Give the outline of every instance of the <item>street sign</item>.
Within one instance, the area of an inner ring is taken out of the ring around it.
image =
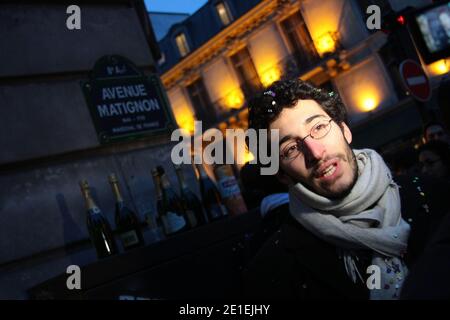
[[[118,140],[133,139],[158,133],[173,131],[175,124],[161,83],[157,74],[145,75],[129,60],[121,56],[111,55],[100,58],[96,63],[90,75],[90,80],[81,83],[82,88],[97,132],[100,143],[110,143]]]
[[[427,76],[420,64],[419,64],[413,60],[407,59],[409,60],[405,60],[401,63],[399,68],[401,77],[406,90],[416,99],[422,102],[425,102],[429,100],[431,96],[431,89],[429,81]]]

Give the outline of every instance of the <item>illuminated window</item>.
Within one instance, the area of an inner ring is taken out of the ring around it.
[[[190,51],[190,49],[188,45],[186,37],[184,33],[179,33],[175,38],[176,44],[178,48],[179,52],[182,57],[186,56]]]
[[[289,45],[291,48],[293,56],[295,59],[300,70],[307,69],[310,65],[316,61],[317,57],[317,53],[303,17],[300,12],[296,12],[281,22],[281,26],[285,35]]]
[[[222,23],[225,26],[231,23],[232,19],[231,15],[227,8],[223,2],[220,2],[216,4],[216,9]]]
[[[203,121],[206,126],[207,126],[215,122],[216,118],[216,114],[203,81],[200,77],[192,83],[186,87],[188,93],[193,107],[195,111],[195,117]]]
[[[247,48],[243,48],[233,55],[230,58],[235,69],[241,85],[245,96],[248,97],[253,95],[261,89],[262,87],[259,77],[249,52]]]

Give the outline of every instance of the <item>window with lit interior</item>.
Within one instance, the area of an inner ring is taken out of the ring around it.
[[[188,45],[186,37],[184,33],[180,33],[175,37],[175,41],[178,48],[179,52],[182,57],[186,56],[190,51],[189,45]]]
[[[230,24],[232,20],[232,17],[229,11],[224,2],[218,2],[215,6],[219,17],[223,25],[225,26]]]

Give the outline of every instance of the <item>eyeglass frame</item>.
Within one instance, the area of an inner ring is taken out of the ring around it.
[[[331,123],[333,120],[331,117],[330,119],[326,121],[325,120],[323,121],[327,123],[328,128],[327,132],[322,136],[318,138],[314,138],[312,134],[312,131],[321,121],[318,122],[313,125],[308,135],[301,139],[295,139],[296,141],[296,148],[299,153],[295,156],[291,158],[286,158],[282,153],[280,149],[280,158],[283,160],[292,160],[299,156],[298,155],[303,152],[300,150],[303,145],[306,138],[310,137],[315,140],[319,140],[325,138],[331,130]],[[299,150],[299,146],[301,146],[300,148]]]

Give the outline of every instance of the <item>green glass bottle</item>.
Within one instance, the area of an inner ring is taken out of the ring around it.
[[[180,187],[180,194],[183,205],[188,219],[192,228],[198,226],[206,224],[207,220],[201,203],[195,193],[191,191],[186,182],[184,178],[182,166],[178,165],[174,165]]]
[[[140,223],[135,213],[130,209],[126,205],[124,201],[120,191],[118,179],[114,173],[109,175],[109,181],[116,199],[115,210],[115,218],[116,228],[122,243],[124,249],[128,250],[145,245],[144,244],[144,240]]]
[[[202,202],[206,210],[208,217],[209,221],[217,220],[222,218],[228,215],[227,211],[225,207],[222,202],[220,194],[216,186],[207,174],[205,170],[201,164],[195,164],[198,171],[199,181],[201,194],[202,198]]]
[[[116,243],[109,223],[93,200],[90,190],[88,182],[84,180],[80,182],[81,191],[84,198],[87,210],[87,225],[90,238],[96,250],[98,258],[103,258],[114,255],[118,252]]]
[[[162,173],[157,169],[153,169],[152,174],[154,181],[156,193],[158,218],[161,222],[165,234],[168,236],[185,231],[189,228],[185,218],[183,208],[179,199],[171,188],[170,183],[164,173]]]

